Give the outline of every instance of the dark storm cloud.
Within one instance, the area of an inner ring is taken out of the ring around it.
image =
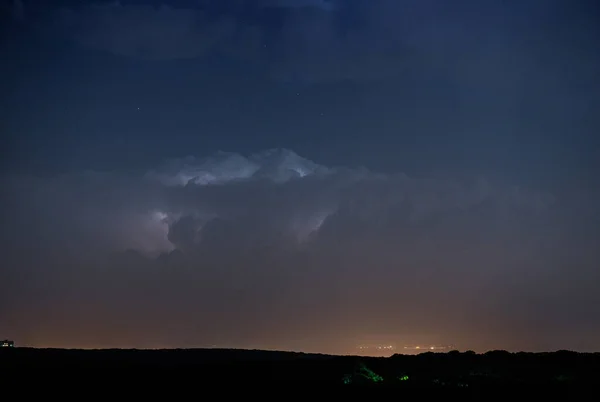
[[[3,2],[0,6],[0,10],[7,13],[13,20],[21,21],[24,17],[24,5],[22,0],[14,0],[10,1]]]
[[[314,8],[326,11],[334,11],[339,1],[333,0],[259,0],[255,2],[259,7],[293,8]]]
[[[144,337],[150,346],[172,342],[185,345],[228,342],[250,346],[255,338],[267,343],[301,338],[359,336],[411,328],[422,333],[436,333],[456,339],[468,339],[468,330],[483,333],[482,347],[495,346],[492,332],[500,325],[514,330],[514,344],[536,344],[530,331],[536,326],[555,331],[575,314],[596,314],[597,297],[586,284],[597,276],[591,269],[596,258],[588,235],[581,235],[584,224],[573,219],[577,215],[557,196],[492,183],[482,178],[470,180],[414,178],[401,174],[379,174],[368,170],[319,166],[288,151],[275,150],[248,157],[225,153],[208,158],[186,158],[146,172],[92,173],[46,178],[11,177],[2,184],[10,195],[3,206],[2,238],[9,251],[4,257],[7,281],[2,282],[4,302],[3,318],[12,323],[23,338],[36,343],[35,332],[51,333],[50,309],[61,309],[63,320],[81,319],[83,330],[73,329],[83,344],[132,344]],[[102,333],[109,320],[130,325],[112,333],[113,338],[100,340],[91,327]],[[29,321],[31,327],[19,327],[18,315],[47,318]],[[557,292],[572,301],[567,312],[555,298]],[[591,322],[579,321],[575,325],[597,331]],[[163,322],[168,330],[156,329],[155,321]],[[36,293],[38,302],[24,301]],[[510,348],[510,335],[502,340]]]
[[[237,59],[241,57],[247,61],[258,62],[265,62],[265,37],[268,33],[268,27],[241,14],[243,7],[235,6],[215,8],[216,2],[202,2],[203,7],[188,8],[182,7],[171,7],[167,3],[160,5],[99,2],[76,8],[64,8],[56,12],[55,19],[57,26],[67,30],[74,40],[80,44],[122,56],[145,59],[164,60],[195,58],[214,52]],[[275,1],[277,2],[247,3],[252,8],[264,8],[279,7],[289,10],[291,16],[308,13],[309,18],[314,14],[321,16],[329,14],[330,7],[319,7],[319,2],[296,2]],[[282,49],[299,44],[298,40],[306,42],[312,38],[293,37],[287,38],[288,33],[276,47]],[[318,26],[308,18],[299,22],[313,25],[302,30],[310,32]],[[290,22],[295,25],[297,20]]]
[[[56,16],[57,23],[70,29],[74,38],[78,43],[122,56],[145,59],[164,60],[198,57],[220,45],[235,32],[236,22],[226,17],[211,21],[201,10],[173,8],[165,4],[157,7],[150,5],[124,5],[116,3],[98,3],[76,9],[63,9]]]
[[[65,32],[68,37],[81,45],[130,58],[152,60],[172,60],[218,56],[236,63],[251,63],[279,82],[292,83],[323,83],[340,81],[375,82],[399,80],[410,81],[412,75],[424,70],[445,74],[464,85],[476,85],[522,87],[524,79],[550,83],[561,77],[560,61],[572,55],[575,41],[578,55],[572,62],[574,68],[584,68],[584,59],[592,56],[594,48],[582,35],[597,34],[584,6],[568,9],[559,1],[531,1],[528,7],[498,2],[465,1],[451,5],[441,0],[418,1],[375,0],[333,1],[265,0],[261,2],[249,1],[155,2],[95,2],[47,10],[45,14],[55,28]],[[560,16],[565,16],[570,24],[578,28],[572,30],[558,30],[555,21]],[[545,71],[545,77],[534,77],[539,70]],[[282,12],[271,12],[275,6]]]

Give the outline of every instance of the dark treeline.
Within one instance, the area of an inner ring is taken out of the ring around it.
[[[425,353],[418,355],[396,355],[386,358],[342,356],[251,350],[196,349],[154,350],[68,350],[56,349],[9,348],[0,350],[0,370],[4,373],[19,373],[25,371],[51,374],[61,370],[71,370],[106,375],[128,374],[132,379],[144,372],[162,376],[164,381],[169,381],[168,373],[178,373],[180,378],[193,378],[196,385],[207,385],[231,383],[264,385],[275,384],[330,384],[350,388],[358,386],[413,389],[435,389],[445,392],[497,389],[506,390],[512,387],[528,387],[537,391],[553,393],[562,390],[587,392],[598,383],[600,376],[600,353],[587,354],[564,351],[549,353],[511,353],[497,350],[480,355],[472,352]]]

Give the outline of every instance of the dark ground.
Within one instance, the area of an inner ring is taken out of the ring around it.
[[[382,389],[394,388],[393,393],[409,392],[419,390],[434,391],[447,396],[457,392],[467,395],[482,393],[490,397],[517,390],[528,390],[535,398],[552,396],[552,400],[572,400],[587,396],[592,399],[600,398],[600,353],[586,354],[563,351],[552,353],[511,353],[500,351],[477,354],[471,352],[427,353],[416,355],[397,355],[387,358],[377,358],[243,350],[198,349],[188,350],[67,350],[57,349],[8,348],[0,350],[0,369],[5,383],[19,377],[32,378],[42,375],[46,378],[57,376],[79,379],[76,383],[86,380],[100,381],[103,387],[118,384],[133,385],[145,378],[146,388],[159,383],[177,388],[186,387],[230,386],[229,391],[246,387],[263,386],[281,390],[302,389],[307,386],[334,386],[341,390],[373,388]]]

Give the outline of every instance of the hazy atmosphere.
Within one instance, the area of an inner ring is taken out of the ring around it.
[[[84,1],[0,0],[0,222],[0,338],[11,338],[19,345],[41,347],[229,347],[355,353],[358,345],[453,344],[459,350],[600,351],[600,117],[600,8],[592,0],[188,0]]]

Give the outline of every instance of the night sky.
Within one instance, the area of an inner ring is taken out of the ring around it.
[[[594,0],[162,0],[84,1],[0,0],[0,337],[34,347],[232,347],[351,353],[361,344],[453,344],[461,350],[600,350],[600,6]]]

